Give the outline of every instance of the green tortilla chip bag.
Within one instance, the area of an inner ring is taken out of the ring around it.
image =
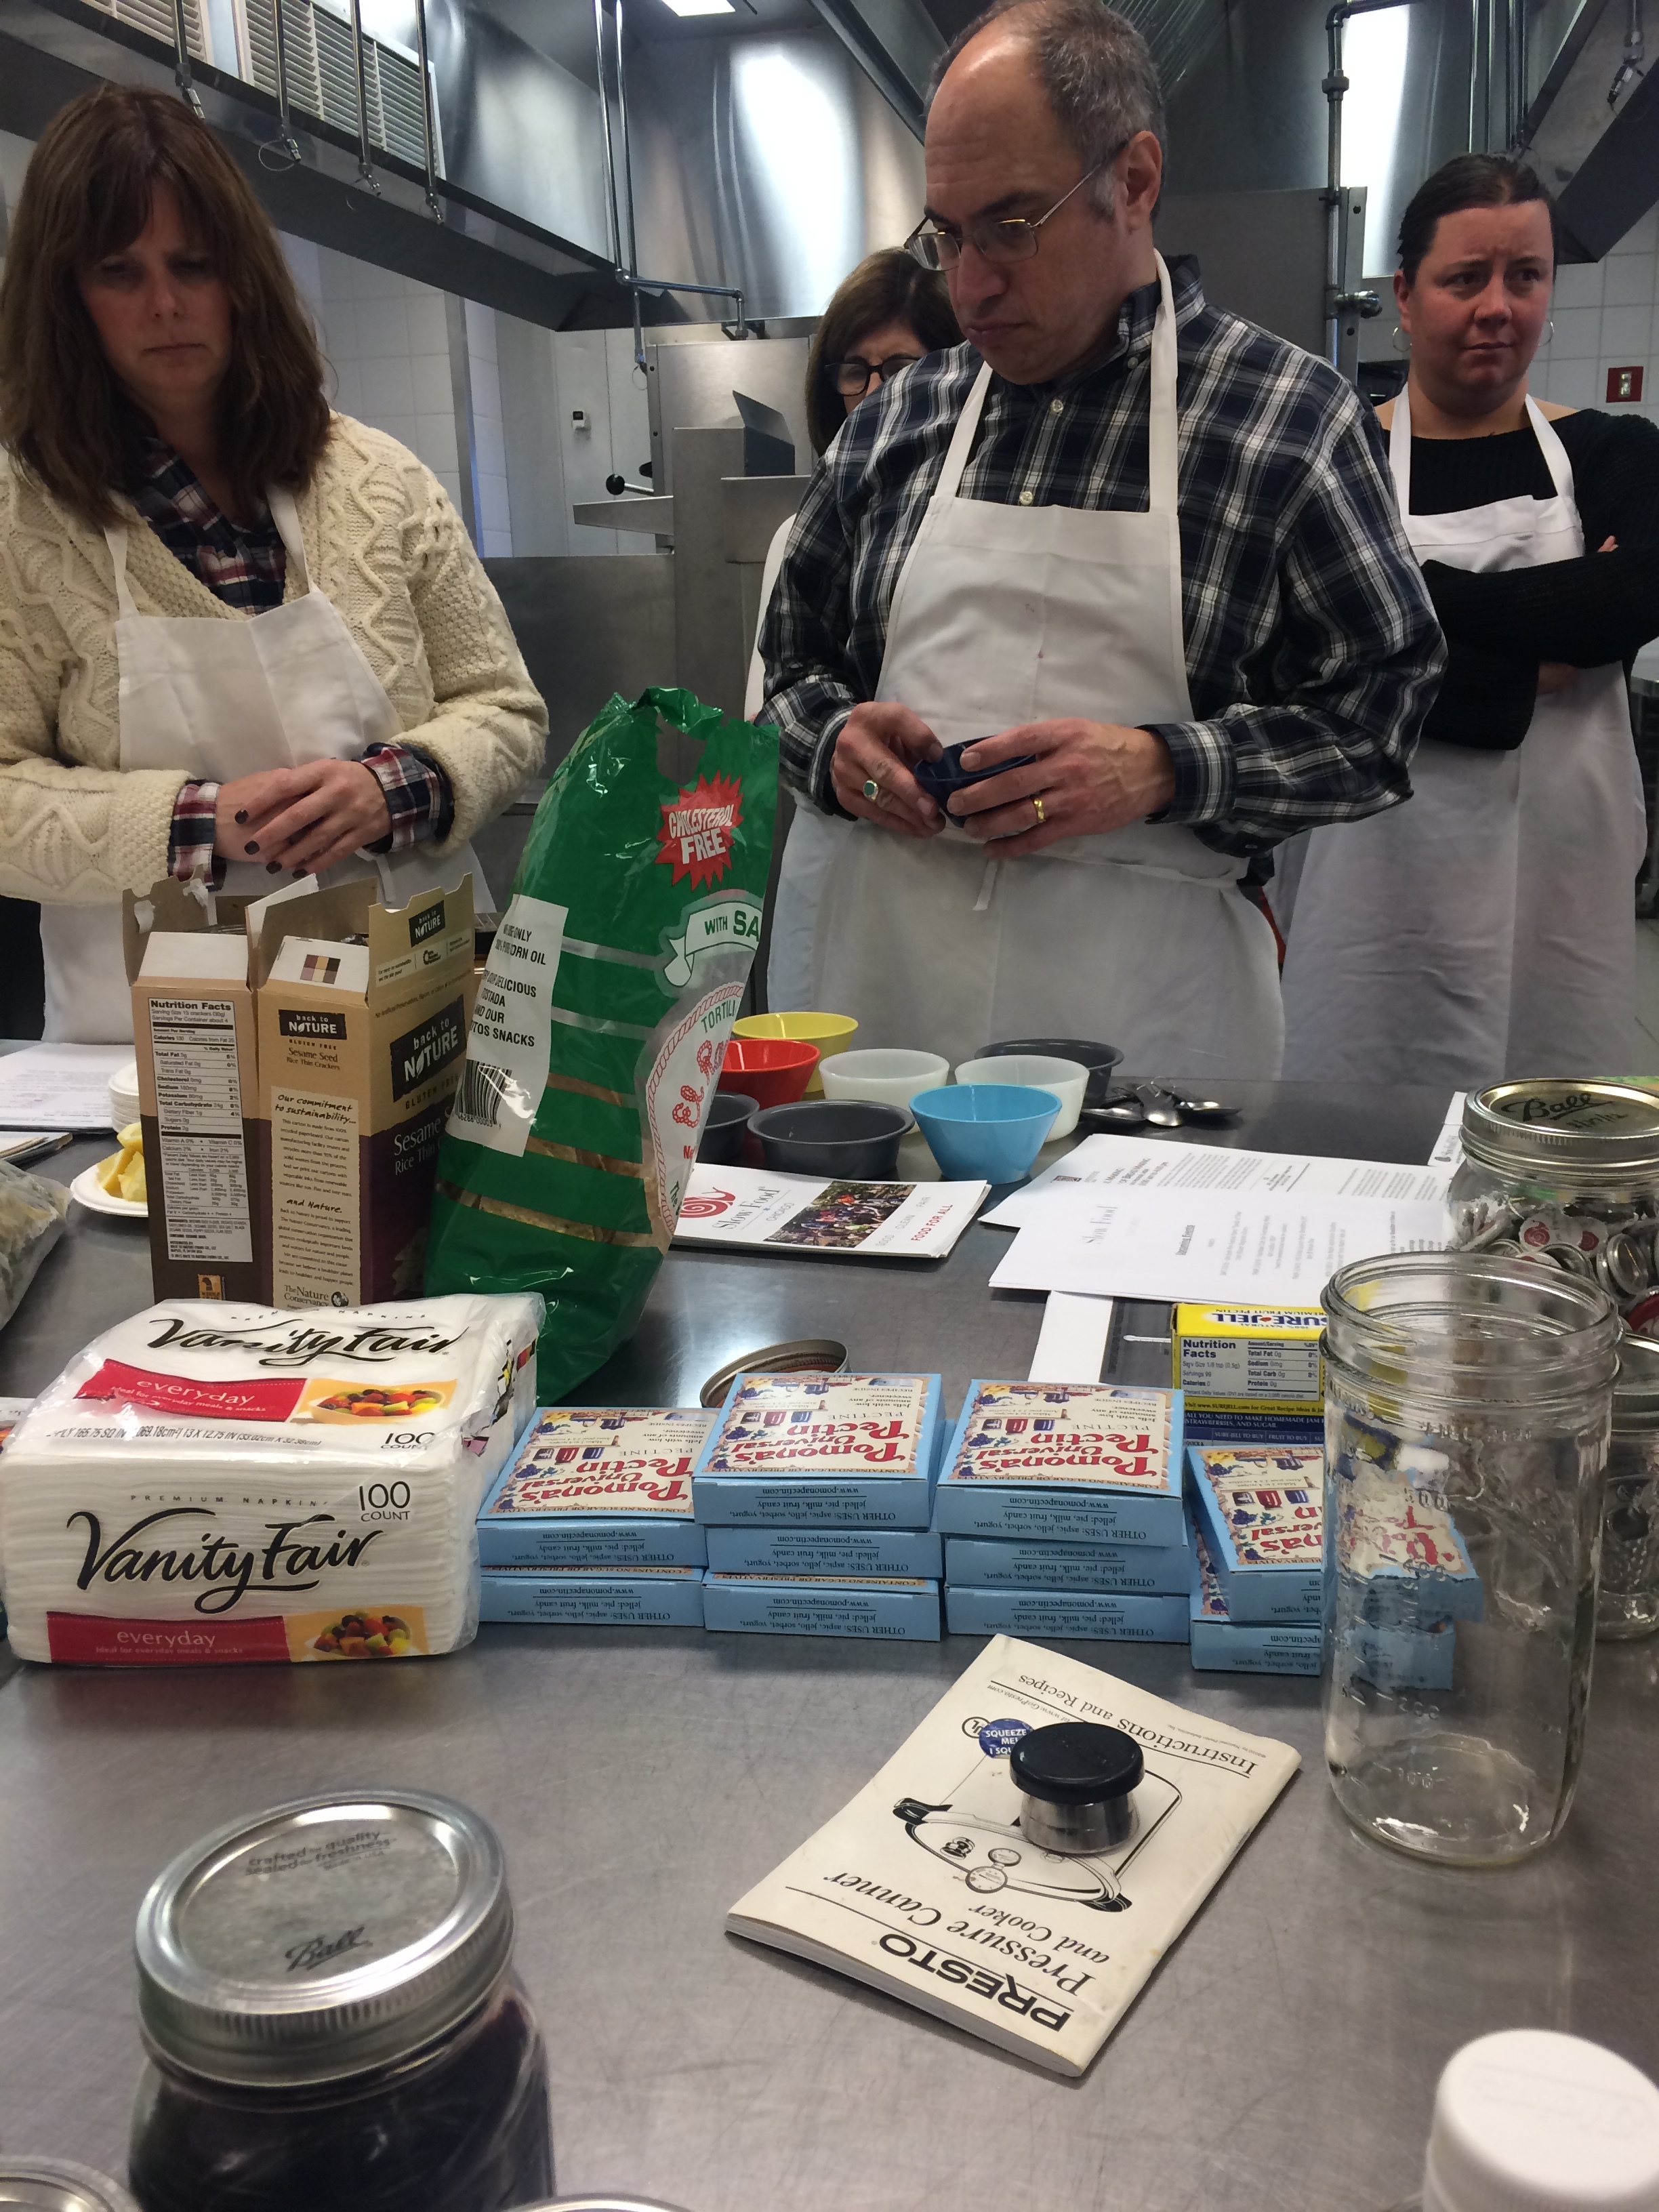
[[[772,847],[777,766],[775,732],[729,720],[684,690],[652,688],[633,704],[614,696],[558,768],[540,804],[477,997],[465,1070],[440,1153],[426,1275],[428,1291],[537,1290],[547,1302],[538,1355],[538,1396],[552,1403],[592,1371],[634,1328],[669,1242],[757,946]],[[662,762],[696,757],[692,774],[667,775]]]

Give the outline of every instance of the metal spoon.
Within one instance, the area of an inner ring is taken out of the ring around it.
[[[1181,1127],[1182,1115],[1175,1098],[1155,1083],[1146,1082],[1136,1085],[1136,1095],[1144,1107],[1146,1121],[1153,1127],[1173,1129]]]
[[[1119,1097],[1096,1107],[1085,1107],[1081,1109],[1082,1117],[1119,1130],[1138,1130],[1146,1126],[1146,1116],[1140,1102],[1132,1097]]]
[[[1175,1092],[1168,1085],[1163,1086],[1166,1095],[1173,1097],[1174,1103],[1184,1118],[1201,1121],[1218,1121],[1234,1118],[1240,1109],[1236,1106],[1211,1099],[1188,1097]]]

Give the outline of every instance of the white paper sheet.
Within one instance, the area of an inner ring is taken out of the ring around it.
[[[1404,1202],[1438,1202],[1445,1197],[1451,1169],[1232,1149],[1174,1140],[1097,1134],[1086,1139],[1048,1170],[982,1217],[994,1226],[1018,1227],[1033,1217],[1048,1190],[1085,1185],[1150,1189],[1214,1190],[1229,1194],[1290,1194]]]
[[[1448,1218],[1441,1202],[1346,1198],[1302,1192],[1267,1194],[1121,1188],[1085,1196],[1073,1188],[1044,1197],[990,1279],[994,1288],[1060,1291],[1101,1297],[1315,1306],[1329,1276],[1346,1261],[1401,1249],[1441,1249],[1447,1241]]]
[[[1430,1156],[1431,1164],[1443,1165],[1454,1172],[1462,1164],[1463,1152],[1461,1139],[1462,1117],[1468,1093],[1461,1091],[1453,1094],[1444,1121]]]
[[[1101,1380],[1114,1310],[1114,1300],[1052,1291],[1048,1298],[1043,1319],[1028,1380],[1047,1382],[1097,1383]]]
[[[91,1131],[112,1129],[108,1090],[111,1079],[133,1060],[132,1045],[38,1044],[0,1057],[0,1127],[63,1128]]]
[[[692,1170],[676,1229],[676,1241],[850,1256],[938,1258],[949,1252],[976,1212],[990,1187],[985,1182],[859,1182],[794,1176],[738,1167],[698,1164]]]

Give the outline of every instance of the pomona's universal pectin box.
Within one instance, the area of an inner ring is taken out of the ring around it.
[[[1322,1617],[1323,1579],[1323,1453],[1317,1446],[1213,1444],[1189,1447],[1188,1466],[1194,1522],[1203,1532],[1233,1624],[1318,1623]]]
[[[1182,1304],[1176,1306],[1171,1322],[1171,1381],[1184,1394],[1186,1441],[1319,1443],[1322,1442],[1322,1313],[1316,1310]]]
[[[703,1570],[691,1565],[668,1565],[607,1573],[574,1565],[484,1569],[481,1576],[480,1619],[484,1622],[520,1624],[703,1627]]]
[[[894,1577],[837,1580],[830,1577],[755,1576],[710,1570],[704,1581],[703,1620],[707,1630],[776,1634],[938,1641],[941,1635],[939,1583],[931,1579]]]
[[[801,1375],[742,1373],[734,1379],[693,1479],[696,1517],[708,1524],[763,1524],[813,1528],[860,1527],[926,1530],[929,1526],[941,1386],[938,1375],[871,1374]]]
[[[1184,1593],[1190,1584],[1191,1562],[1188,1547],[1112,1547],[953,1537],[945,1540],[945,1577],[952,1584],[984,1589],[1019,1589],[1053,1591],[1077,1590],[1144,1595]]]
[[[1076,1638],[1187,1644],[1188,1638],[1188,1601],[1186,1593],[1138,1595],[1087,1591],[959,1587],[952,1583],[945,1591],[946,1625],[953,1634],[1015,1634]]]
[[[539,1296],[454,1295],[362,1309],[285,1311],[222,1301],[165,1300],[98,1336],[42,1394],[8,1439],[0,1490],[0,1576],[14,1649],[27,1660],[121,1664],[382,1661],[450,1650],[471,1639],[477,1615],[477,1510],[533,1412]]]
[[[796,1528],[744,1525],[707,1528],[708,1565],[718,1572],[834,1580],[895,1577],[938,1581],[942,1571],[942,1539],[926,1530],[860,1528]]]
[[[1320,1674],[1323,1634],[1320,1626],[1292,1623],[1243,1625],[1231,1620],[1227,1598],[1200,1525],[1193,1530],[1189,1635],[1192,1665],[1199,1670],[1310,1675]]]
[[[716,1416],[701,1408],[560,1407],[544,1408],[478,1516],[479,1553],[483,1568],[585,1568],[605,1573],[621,1569],[702,1567],[708,1559],[705,1530],[693,1517],[691,1476]]]
[[[1180,1476],[1183,1407],[1180,1393],[1137,1386],[981,1380],[970,1382],[955,1433],[944,1454],[933,1526],[945,1534],[1169,1547],[1186,1541]]]

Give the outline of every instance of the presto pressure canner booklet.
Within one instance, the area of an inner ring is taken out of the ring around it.
[[[731,1909],[726,1929],[849,1973],[1060,2074],[1080,2075],[1300,1764],[1293,1748],[1189,1713],[1110,1675],[1006,1636],[995,1638],[859,1796]],[[1099,1722],[1137,1738],[1146,1759],[1127,1839],[1100,1854],[1064,1856],[1030,1844],[1019,1827],[1020,1793],[1010,1775],[1008,1752],[1027,1731],[1065,1721]]]

